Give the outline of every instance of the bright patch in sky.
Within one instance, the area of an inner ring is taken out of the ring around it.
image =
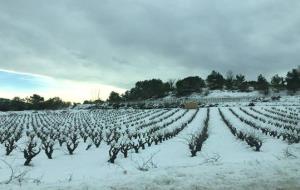
[[[111,86],[91,83],[69,81],[67,80],[58,80],[53,78],[30,74],[13,72],[9,71],[1,70],[0,73],[0,86],[1,84],[0,93],[0,97],[7,98],[12,98],[18,96],[24,98],[31,95],[35,93],[43,96],[46,98],[54,97],[57,96],[62,98],[63,100],[75,102],[81,102],[84,100],[94,100],[99,97],[103,100],[107,99],[111,91],[122,93],[126,90],[117,88]]]
[[[10,91],[11,90],[23,92],[30,92],[36,89],[44,90],[48,88],[47,87],[48,85],[46,80],[41,77],[33,76],[34,75],[29,75],[18,73],[3,71],[0,70],[0,82],[2,90]]]

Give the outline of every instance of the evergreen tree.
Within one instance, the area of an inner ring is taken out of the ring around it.
[[[35,110],[39,110],[44,109],[43,105],[44,101],[44,97],[41,96],[36,94],[33,94],[33,95],[28,98],[27,97],[27,101],[30,105],[30,108]]]
[[[197,76],[193,77],[188,77],[178,81],[176,84],[177,95],[179,96],[188,95],[194,92],[201,92],[202,88],[205,87],[205,83],[203,79]]]
[[[294,69],[291,71],[287,73],[286,81],[287,83],[287,89],[292,92],[294,93],[300,89],[300,68],[296,69]]]
[[[51,98],[45,101],[44,102],[44,98],[36,94],[35,94],[30,97],[25,99],[22,99],[18,97],[14,97],[12,100],[6,99],[1,99],[0,97],[0,111],[20,111],[33,109],[32,110],[56,109],[60,109],[68,107],[72,104],[71,103],[62,101],[61,99],[57,97]]]
[[[159,98],[165,96],[169,89],[169,87],[159,79],[150,79],[152,80],[138,81],[135,85],[135,87],[126,92],[125,93],[123,96],[125,100],[143,100],[151,98]]]
[[[279,91],[284,89],[285,87],[285,83],[284,85],[285,81],[284,83],[284,78],[279,76],[278,74],[277,74],[273,76],[271,80],[271,85],[272,89],[276,92],[280,92]]]
[[[67,107],[68,107],[72,104],[69,102],[65,102],[58,97],[53,97],[55,98],[51,98],[47,100],[43,103],[44,105],[43,104],[44,109],[61,109]]]
[[[14,97],[10,102],[10,110],[18,111],[22,111],[26,109],[27,105],[26,107],[26,103],[25,100],[18,97]]]
[[[223,89],[223,88],[225,81],[225,80],[222,75],[218,72],[214,71],[213,70],[211,74],[207,76],[206,83],[207,81],[207,86],[212,90]]]
[[[236,75],[235,85],[238,90],[244,92],[248,90],[248,85],[245,79],[245,76],[241,74],[237,74],[239,75]]]
[[[121,101],[122,100],[119,94],[119,93],[112,91],[110,94],[109,98],[108,99],[109,102],[113,103],[117,103]]]
[[[261,74],[258,76],[256,89],[262,92],[266,95],[269,93],[269,84],[265,77]]]
[[[9,99],[1,98],[0,99],[0,111],[11,111],[10,106],[10,100]]]

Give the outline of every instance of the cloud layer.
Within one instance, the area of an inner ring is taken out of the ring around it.
[[[184,77],[190,75],[199,75],[204,77],[213,69],[224,73],[229,70],[245,74],[252,79],[260,73],[268,74],[283,73],[300,64],[300,1],[296,0],[285,1],[275,0],[248,0],[242,1],[226,0],[207,0],[195,1],[167,0],[163,1],[155,0],[126,0],[116,1],[104,0],[76,1],[72,0],[50,1],[26,0],[28,1],[0,1],[0,69],[43,75],[58,79],[105,84],[125,88],[131,87],[136,81],[155,77],[165,79]]]

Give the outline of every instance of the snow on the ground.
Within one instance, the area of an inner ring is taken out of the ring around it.
[[[262,96],[264,96],[257,91],[247,92],[232,91],[226,90],[213,90],[206,94],[204,92],[200,93],[193,93],[190,95],[186,97],[182,97],[183,99],[185,98],[198,99],[221,98],[249,98],[253,97],[253,98]],[[175,96],[171,95],[168,96],[163,98],[164,100],[168,100],[176,98]]]
[[[47,159],[43,152],[33,159],[33,166],[27,168],[22,165],[24,160],[20,149],[9,156],[4,156],[4,146],[0,148],[1,159],[10,164],[16,175],[26,171],[21,181],[15,180],[9,184],[1,184],[0,189],[22,190],[51,189],[59,190],[70,189],[79,190],[83,189],[90,190],[99,189],[103,190],[126,189],[138,190],[171,189],[177,190],[182,189],[189,189],[193,190],[206,189],[300,189],[300,144],[289,145],[279,139],[273,139],[269,137],[265,137],[261,152],[256,152],[245,143],[236,139],[222,121],[217,108],[210,108],[209,136],[203,147],[202,151],[197,153],[197,157],[191,157],[186,140],[192,132],[196,132],[202,129],[207,110],[203,107],[198,113],[194,120],[182,131],[177,136],[158,145],[153,145],[137,153],[131,152],[126,160],[121,154],[113,165],[108,163],[108,146],[103,142],[99,148],[94,147],[86,151],[86,144],[81,143],[74,155],[68,155],[66,151],[57,146],[52,160]],[[10,169],[4,162],[0,161],[0,182],[9,179]],[[235,118],[223,107],[222,109],[233,124],[241,128],[247,127]],[[195,111],[189,111],[180,121],[173,124],[174,126],[188,119]],[[138,167],[146,167],[148,171],[141,171]]]
[[[259,92],[257,91],[249,92],[245,92],[229,91],[225,91],[227,90],[222,91],[218,90],[215,90],[211,92],[207,95],[207,98],[220,98],[229,97],[233,98],[238,97],[255,97],[260,96]]]
[[[204,189],[291,189],[299,189],[300,185],[299,177],[300,175],[299,165],[300,163],[299,159],[287,158],[282,154],[277,160],[263,161],[256,159],[246,161],[232,162],[223,161],[221,156],[219,160],[214,157],[206,157],[199,154],[197,161],[193,161],[194,158],[186,158],[190,160],[190,165],[182,166],[164,167],[154,168],[146,172],[132,170],[128,171],[126,166],[120,167],[108,164],[104,168],[97,167],[98,162],[89,162],[90,168],[88,173],[94,173],[94,176],[88,177],[78,178],[73,175],[61,175],[60,180],[53,182],[40,182],[37,180],[30,183],[23,182],[20,186],[18,183],[7,185],[1,185],[0,189],[26,190],[47,189],[53,189],[57,190],[68,189],[72,189],[76,190],[85,189],[93,190],[100,189],[106,190],[117,189],[147,190],[152,189],[172,189],[176,190],[183,189],[189,189],[193,190]],[[56,174],[60,174],[61,168],[56,166]],[[70,160],[69,165],[73,165],[73,160]],[[105,176],[100,176],[104,172],[108,174]],[[171,162],[177,158],[169,158]],[[45,177],[41,178],[37,178],[43,181]],[[299,147],[295,148],[299,152]],[[233,154],[232,159],[236,159]]]
[[[222,110],[226,118],[229,118],[230,123],[239,130],[248,132],[249,133],[254,134],[260,138],[263,142],[263,144],[260,152],[256,152],[252,151],[254,153],[253,155],[255,159],[259,159],[272,160],[277,159],[276,155],[280,155],[284,150],[288,148],[288,144],[280,139],[276,139],[266,135],[262,134],[261,132],[250,127],[247,124],[243,123],[237,118],[227,109],[224,108],[220,110]],[[244,114],[238,111],[238,109],[232,109],[235,111],[240,115],[245,118],[249,120],[252,120]],[[244,141],[243,144],[252,150]],[[242,157],[243,160],[246,157]]]

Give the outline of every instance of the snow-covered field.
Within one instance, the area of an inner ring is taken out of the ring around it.
[[[198,110],[170,109],[135,110],[79,110],[35,112],[0,113],[0,189],[128,189],[264,189],[300,189],[300,112],[299,99],[294,99],[287,105],[289,101],[276,103],[269,105],[259,104],[253,107],[231,103],[229,107],[220,107],[208,108],[202,108]],[[203,130],[207,119],[208,138],[203,142],[201,151],[197,151],[196,156],[192,157],[189,146],[193,136],[199,136]],[[37,156],[32,159],[29,166],[24,166],[24,149],[28,148],[28,142],[37,143],[32,152],[41,151]],[[107,161],[111,158],[109,154],[110,150],[119,151],[113,164]],[[45,146],[53,146],[52,160],[45,153]],[[7,156],[7,147],[14,149]],[[72,155],[67,146],[75,149]],[[127,148],[128,152],[127,159],[125,156]],[[21,134],[19,139],[17,134]]]

